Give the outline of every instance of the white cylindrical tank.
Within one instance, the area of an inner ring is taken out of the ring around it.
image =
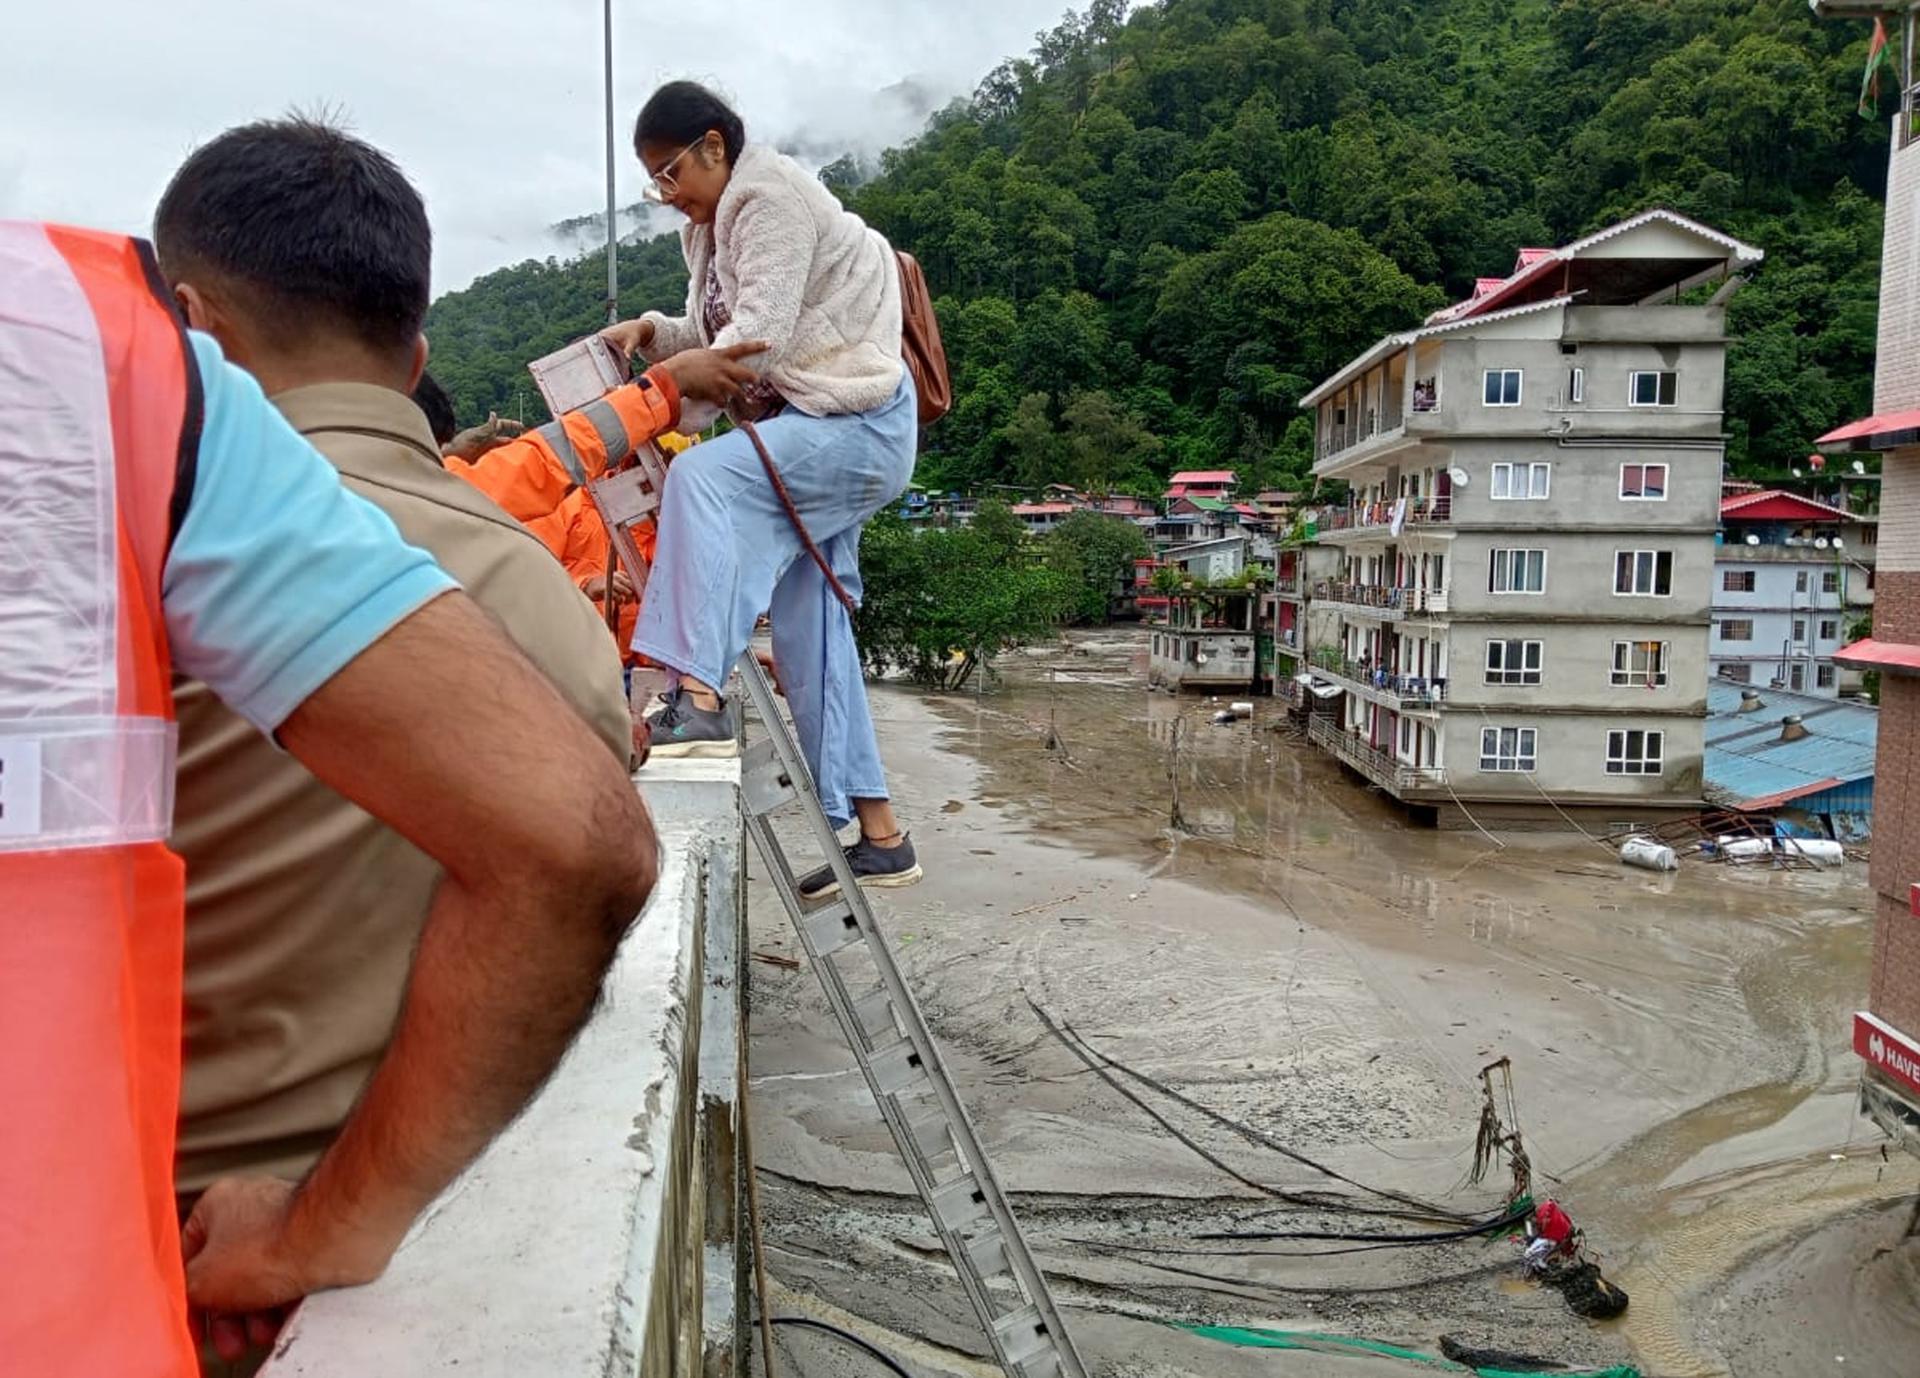
[[[1678,870],[1678,858],[1673,848],[1647,837],[1636,836],[1627,838],[1621,845],[1620,858],[1624,864],[1655,871],[1669,872]]]

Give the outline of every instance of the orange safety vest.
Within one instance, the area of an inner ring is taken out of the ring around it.
[[[0,582],[0,1115],[0,1371],[5,1374],[193,1378],[199,1373],[187,1321],[172,1175],[181,1050],[183,863],[164,845],[171,821],[174,727],[161,589],[178,474],[189,486],[201,421],[201,391],[191,351],[147,245],[121,236],[3,221],[0,228]]]

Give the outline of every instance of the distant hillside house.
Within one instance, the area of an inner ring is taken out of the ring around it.
[[[1235,471],[1183,471],[1172,475],[1164,499],[1169,502],[1184,498],[1230,499],[1238,485]]]
[[[1030,534],[1044,534],[1051,531],[1078,510],[1071,502],[1015,503],[1010,509],[1013,515],[1021,520]]]

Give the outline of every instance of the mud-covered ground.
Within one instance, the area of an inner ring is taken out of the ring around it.
[[[1253,721],[1215,727],[1207,702],[1146,692],[1139,636],[1115,632],[1020,656],[994,693],[937,698],[883,686],[872,697],[899,807],[929,874],[916,889],[874,892],[878,910],[1092,1370],[1117,1377],[1420,1372],[1381,1358],[1233,1349],[1168,1324],[1233,1322],[1435,1347],[1441,1334],[1584,1366],[1634,1361],[1650,1376],[1912,1378],[1916,1246],[1897,1243],[1920,1173],[1856,1116],[1848,1021],[1865,988],[1871,910],[1861,868],[1815,875],[1687,864],[1677,876],[1634,872],[1579,837],[1426,832],[1277,724],[1277,708],[1261,700]],[[752,1108],[777,1314],[813,1314],[868,1335],[920,1377],[997,1373],[810,971],[752,964]],[[1485,1217],[1501,1205],[1504,1173],[1470,1183],[1482,1068],[1506,1056],[1538,1194],[1559,1198],[1633,1303],[1622,1321],[1596,1326],[1522,1279],[1507,1239],[1357,1250],[1346,1241],[1202,1241],[1218,1232],[1412,1233],[1441,1227],[1375,1214],[1395,1191]],[[1075,1030],[1092,1047],[1361,1185],[1345,1185],[1158,1096],[1137,1091],[1224,1168],[1180,1142],[1047,1033],[1032,1003]],[[783,1328],[781,1373],[810,1378],[885,1372],[826,1340]],[[754,885],[755,951],[790,958],[798,949],[770,890]],[[1176,776],[1183,829],[1169,828]]]

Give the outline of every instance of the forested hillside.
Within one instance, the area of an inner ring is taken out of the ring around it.
[[[1815,21],[1802,0],[1175,0],[1127,11],[1121,0],[1097,0],[985,78],[973,100],[939,114],[915,145],[888,154],[879,177],[844,193],[861,213],[922,260],[936,294],[956,383],[955,413],[930,432],[921,478],[938,487],[1062,480],[1152,490],[1170,468],[1236,466],[1253,482],[1277,483],[1305,472],[1310,432],[1296,404],[1307,387],[1377,337],[1466,292],[1476,276],[1506,274],[1520,245],[1554,244],[1648,205],[1667,205],[1765,247],[1769,260],[1733,303],[1728,415],[1734,465],[1744,473],[1783,469],[1821,429],[1866,410],[1872,361],[1886,121],[1855,115],[1866,29]],[[435,366],[468,416],[511,403],[525,360],[596,322],[602,267],[595,261],[507,269],[435,305]],[[623,255],[623,309],[681,300],[676,246],[664,240]]]

